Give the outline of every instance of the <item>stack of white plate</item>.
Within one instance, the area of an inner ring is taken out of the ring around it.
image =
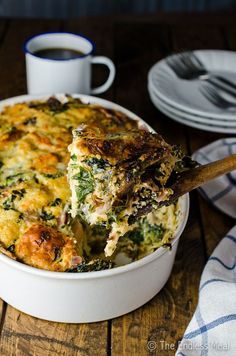
[[[236,108],[225,109],[221,109],[215,106],[204,96],[200,90],[200,86],[204,83],[198,79],[193,81],[180,79],[176,75],[168,65],[165,58],[155,64],[150,70],[148,74],[148,89],[152,102],[158,109],[169,117],[176,121],[189,126],[207,131],[226,133],[236,133]],[[202,62],[206,69],[213,73],[221,76],[235,83],[236,85],[236,52],[213,50],[199,50],[194,52]]]

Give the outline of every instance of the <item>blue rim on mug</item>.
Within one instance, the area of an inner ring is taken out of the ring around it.
[[[70,32],[64,32],[66,31],[61,32],[57,31],[52,31],[50,32],[43,32],[36,35],[31,36],[26,39],[23,45],[23,51],[25,54],[29,54],[35,57],[39,58],[43,60],[60,61],[64,61],[82,59],[94,53],[96,47],[94,42],[90,39],[85,36],[78,33]],[[73,35],[84,39],[90,43],[92,47],[91,51],[88,52],[88,53],[80,55],[77,57],[76,57],[69,59],[59,59],[43,58],[39,56],[28,50],[27,46],[29,42],[33,39],[48,34],[64,34]]]

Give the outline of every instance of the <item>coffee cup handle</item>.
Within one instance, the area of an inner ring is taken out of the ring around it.
[[[116,71],[114,63],[108,58],[104,56],[95,56],[93,57],[92,58],[92,64],[102,64],[107,66],[109,70],[109,74],[107,79],[105,83],[98,87],[94,88],[91,89],[91,94],[99,94],[105,92],[112,84],[114,80]]]

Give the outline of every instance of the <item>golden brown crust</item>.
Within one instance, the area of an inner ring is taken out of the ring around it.
[[[78,132],[78,137],[76,141],[76,147],[81,156],[88,156],[90,155],[99,156],[107,160],[114,165],[127,165],[139,161],[144,162],[148,160],[148,165],[150,165],[150,160],[155,162],[171,154],[171,146],[167,144],[159,134],[155,134],[142,130],[133,129],[128,132],[111,133],[109,129],[105,131],[99,128],[94,129],[89,125],[83,125],[74,133]]]
[[[44,225],[37,224],[33,224],[18,240],[15,245],[15,252],[18,258],[23,262],[34,267],[55,271],[64,271],[73,267],[73,257],[77,256],[77,254],[75,243],[72,238],[61,233],[55,229]]]

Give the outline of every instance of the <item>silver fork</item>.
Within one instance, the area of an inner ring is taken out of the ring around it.
[[[191,51],[169,56],[166,60],[168,65],[174,72],[179,78],[187,80],[197,80],[206,81],[210,83],[216,87],[226,92],[235,97],[236,97],[236,84],[233,83],[225,78],[218,75],[215,75],[209,72],[204,66],[200,59]]]
[[[235,112],[236,106],[236,102],[234,103],[231,102],[225,99],[212,85],[206,84],[201,87],[200,88],[201,93],[215,106],[222,109],[234,109]]]

